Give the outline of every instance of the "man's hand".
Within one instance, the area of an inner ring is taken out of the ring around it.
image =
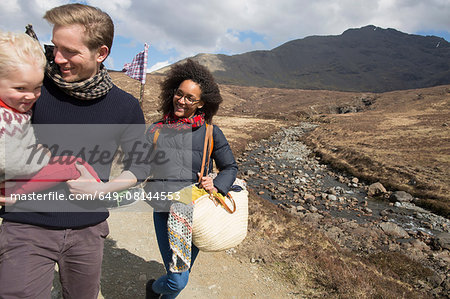
[[[98,182],[89,172],[83,165],[75,164],[81,175],[78,179],[74,180],[66,181],[72,194],[87,194],[96,195],[98,199],[98,197],[109,192],[116,192],[124,190],[129,188],[133,186],[137,183],[137,179],[133,173],[129,171],[123,171],[120,175],[106,183]]]
[[[11,197],[6,197],[2,195],[0,195],[0,206],[8,206],[13,204],[17,201],[15,199],[11,199]]]
[[[75,164],[76,168],[81,174],[79,178],[75,180],[71,180],[67,181],[69,189],[72,194],[89,194],[93,195],[97,194],[98,195],[101,191],[104,183],[97,181],[82,164]]]

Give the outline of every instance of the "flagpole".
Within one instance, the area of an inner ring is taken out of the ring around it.
[[[142,78],[141,83],[140,96],[139,101],[141,109],[143,109],[144,92],[145,88],[147,72],[147,61],[148,47],[149,47],[147,43],[145,43],[144,46],[144,62]]]
[[[139,103],[142,110],[143,107],[144,91],[145,83],[142,83],[141,81],[140,95],[139,99]]]

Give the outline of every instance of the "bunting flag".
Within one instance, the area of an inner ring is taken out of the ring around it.
[[[145,84],[146,78],[147,61],[148,55],[148,47],[149,47],[147,43],[145,43],[144,50],[144,51],[139,52],[133,59],[131,63],[126,63],[124,66],[122,71],[128,76],[141,82],[141,84]]]

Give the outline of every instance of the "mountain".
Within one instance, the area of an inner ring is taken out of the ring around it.
[[[408,34],[392,29],[384,29],[370,25],[357,29],[348,29],[340,35],[332,36],[312,36],[297,40],[293,40],[271,50],[265,51],[254,51],[232,56],[217,54],[200,54],[192,58],[207,66],[213,73],[219,83],[246,86],[349,91],[384,92],[388,91],[430,87],[439,85],[450,84],[450,43],[439,37]],[[170,66],[154,72],[152,74],[165,74]]]

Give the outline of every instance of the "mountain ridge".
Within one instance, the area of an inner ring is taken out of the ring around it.
[[[381,92],[429,87],[450,84],[450,43],[441,37],[407,34],[391,28],[385,29],[371,25],[363,27],[346,29],[341,35],[313,36],[292,40],[270,50],[258,50],[235,55],[213,54],[199,54],[190,58],[203,64],[211,70],[219,83],[245,86],[324,90],[368,92]],[[165,74],[171,66],[153,72],[152,74]]]

